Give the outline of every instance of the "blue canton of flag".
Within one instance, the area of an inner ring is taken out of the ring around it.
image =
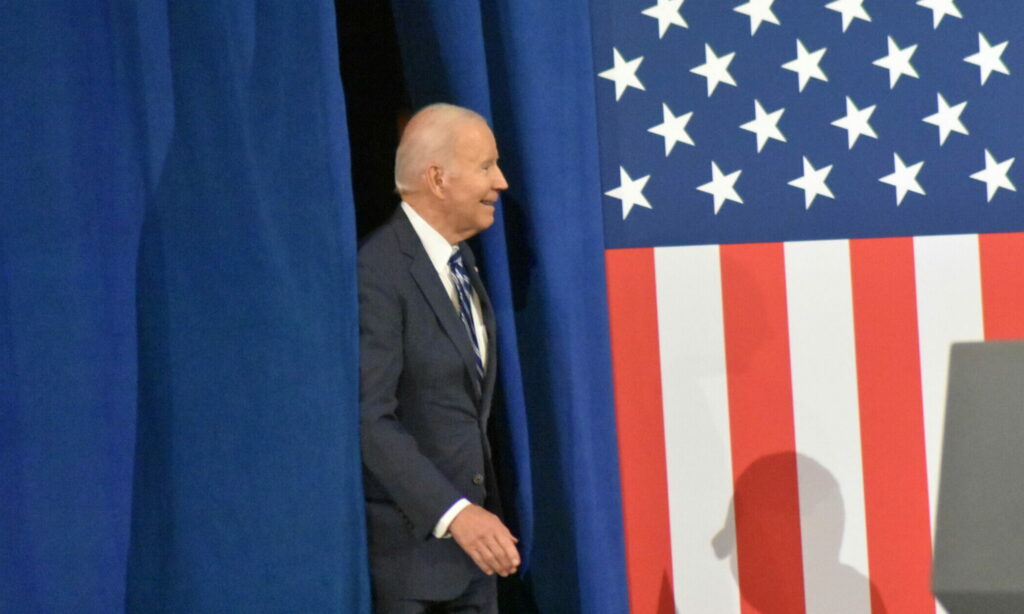
[[[1022,172],[1015,159],[1023,152],[1022,129],[1024,42],[1018,33],[1024,20],[1024,4],[1016,0],[995,0],[958,6],[956,0],[635,0],[593,0],[594,38],[607,248],[990,232],[1024,229],[1024,206],[1016,187]]]

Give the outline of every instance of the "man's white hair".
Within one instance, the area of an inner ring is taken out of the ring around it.
[[[394,176],[396,188],[399,194],[414,191],[418,186],[418,181],[431,165],[446,165],[453,155],[458,124],[472,120],[487,122],[481,115],[469,109],[446,103],[436,103],[424,107],[411,118],[406,126],[396,152]]]

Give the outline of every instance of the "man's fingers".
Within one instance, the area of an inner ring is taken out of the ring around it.
[[[474,561],[482,571],[489,575],[495,573],[504,577],[509,575],[515,572],[516,566],[508,564],[506,561],[503,561],[490,550],[481,546],[479,550],[475,551],[472,557]]]
[[[501,551],[501,560],[505,561],[508,573],[513,573],[520,563],[520,559],[518,551],[515,547],[514,542],[508,536],[497,541],[496,545]]]
[[[513,535],[505,529],[504,533],[499,536],[499,544],[504,550],[510,561],[516,566],[518,566],[520,562],[520,558],[518,550],[516,546],[519,540]]]
[[[516,566],[514,562],[514,554],[510,554],[502,543],[501,539],[492,535],[487,538],[485,544],[490,556],[489,561],[494,569],[501,575],[505,576],[513,572]]]
[[[490,559],[491,565],[499,575],[505,576],[515,573],[520,563],[519,553],[511,540],[511,535],[493,535],[488,538],[486,543],[490,554],[494,559]]]
[[[481,539],[468,550],[469,555],[481,570],[488,575],[496,573],[502,576],[506,576],[515,571],[515,567],[509,565],[507,561],[502,560],[501,553],[494,550],[488,544],[486,540]]]
[[[494,574],[495,570],[489,563],[483,555],[482,551],[475,549],[470,552],[470,555],[474,562],[485,574],[490,575]]]
[[[503,553],[492,545],[489,540],[484,540],[480,547],[482,559],[483,557],[495,572],[500,572],[507,567],[507,561],[502,557]]]
[[[505,546],[508,552],[514,566],[518,567],[521,561],[520,556],[518,550],[514,545],[519,542],[515,537],[511,537],[511,541]]]
[[[471,556],[481,569],[489,575],[495,573],[501,573],[504,568],[504,566],[490,546],[486,536],[482,536],[471,546]]]

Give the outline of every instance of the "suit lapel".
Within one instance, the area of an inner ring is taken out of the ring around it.
[[[446,334],[455,346],[463,361],[465,367],[472,374],[475,370],[475,355],[471,341],[459,315],[447,294],[442,283],[419,238],[404,212],[399,209],[392,218],[392,223],[403,252],[411,258],[410,273],[423,294]],[[480,387],[475,385],[477,396],[481,395]],[[476,382],[476,378],[471,376],[471,381]]]

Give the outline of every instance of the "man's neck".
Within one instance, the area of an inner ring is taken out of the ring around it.
[[[437,205],[419,198],[415,198],[414,195],[403,195],[403,200],[428,224],[440,234],[453,246],[470,237],[461,235],[452,229],[447,217]]]

